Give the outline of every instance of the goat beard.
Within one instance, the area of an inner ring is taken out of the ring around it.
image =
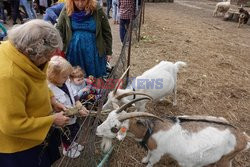
[[[104,151],[102,152],[106,152],[105,153],[109,151],[112,145],[112,139],[104,137],[102,138],[101,149]]]

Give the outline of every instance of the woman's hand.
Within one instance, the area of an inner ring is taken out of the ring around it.
[[[64,112],[60,111],[62,112],[56,113],[52,116],[54,116],[54,122],[53,123],[58,126],[62,127],[66,125],[69,121],[70,118],[65,116],[64,117]]]
[[[107,55],[106,58],[107,56],[107,62],[110,62],[112,57],[111,55]]]
[[[62,104],[56,101],[56,99],[53,95],[51,98],[51,103],[53,110],[57,112],[64,111],[66,110],[66,107]]]
[[[79,109],[79,112],[82,117],[83,116],[88,116],[89,114],[89,110],[87,110],[83,105],[80,111]]]

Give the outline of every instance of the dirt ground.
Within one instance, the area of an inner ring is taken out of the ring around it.
[[[159,116],[190,115],[194,114],[204,115],[221,116],[227,119],[234,125],[246,133],[250,134],[250,52],[250,25],[245,25],[239,29],[236,22],[223,22],[221,17],[212,17],[212,13],[216,2],[205,0],[177,0],[173,3],[146,3],[145,22],[142,28],[142,40],[132,48],[131,69],[131,76],[136,76],[153,66],[162,60],[166,60],[175,62],[179,60],[187,62],[188,66],[180,70],[178,75],[177,98],[177,106],[173,108],[171,96],[164,101],[147,105],[147,111]],[[144,167],[140,160],[147,154],[144,150],[138,146],[133,139],[127,137],[123,142],[118,144],[112,154],[109,166],[114,167]],[[233,162],[233,167],[250,167],[250,149],[246,152],[240,153]],[[174,167],[178,166],[175,161],[166,156],[154,166],[161,167],[165,166]],[[115,36],[115,50],[121,47]],[[113,31],[117,31],[118,27],[113,26]]]

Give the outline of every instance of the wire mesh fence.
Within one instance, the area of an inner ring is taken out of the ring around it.
[[[80,157],[75,159],[69,158],[64,156],[53,165],[55,167],[96,167],[100,163],[104,156],[102,152],[100,146],[102,140],[95,135],[96,128],[101,122],[101,120],[104,120],[106,116],[101,114],[102,107],[106,100],[107,100],[107,96],[110,91],[112,91],[118,80],[130,64],[130,60],[132,44],[133,45],[140,41],[140,33],[141,25],[144,19],[144,1],[142,1],[138,9],[135,19],[131,20],[129,28],[125,36],[125,41],[124,39],[123,45],[118,58],[108,77],[104,79],[98,79],[96,84],[101,90],[101,97],[98,101],[94,102],[90,108],[90,113],[94,112],[95,114],[89,114],[92,115],[84,118],[80,117],[78,121],[80,128],[75,139],[75,142],[79,143],[84,146],[84,150],[81,153]],[[127,83],[127,79],[123,79],[123,87],[126,87]],[[107,161],[102,165],[102,164],[98,166],[109,166],[109,162]],[[130,77],[128,73],[126,78]]]

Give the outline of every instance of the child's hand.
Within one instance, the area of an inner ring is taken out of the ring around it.
[[[80,110],[82,108],[82,104],[79,100],[77,101],[76,101],[75,105],[78,110]]]
[[[51,103],[53,110],[57,112],[64,111],[66,110],[66,107],[62,104],[56,101],[55,97],[53,95],[51,98]]]
[[[79,112],[82,117],[83,116],[88,116],[89,114],[89,110],[87,110],[83,105],[80,111],[79,109]]]
[[[91,75],[87,78],[86,79],[87,85],[91,85],[95,82],[95,78]]]
[[[89,90],[90,89],[86,87],[81,90],[84,92],[88,92]]]

